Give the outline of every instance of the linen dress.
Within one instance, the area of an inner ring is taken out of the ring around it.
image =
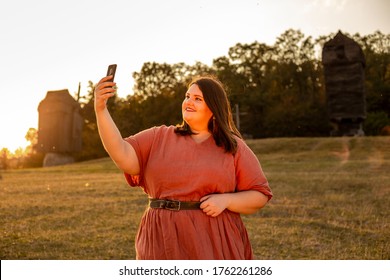
[[[200,143],[196,143],[190,136],[183,136],[174,132],[174,126],[161,126],[148,129],[124,139],[134,147],[140,164],[140,175],[134,176],[125,173],[126,180],[132,186],[140,186],[150,198],[178,200],[183,201],[199,201],[204,195],[219,193],[228,193],[246,190],[258,190],[271,198],[272,194],[257,158],[244,141],[237,137],[238,149],[235,155],[228,153],[221,147],[217,146],[212,136]],[[147,208],[141,220],[136,239],[136,247],[137,259],[231,259],[254,259],[253,253],[246,229],[239,214],[226,209],[216,217],[207,216],[202,210],[183,210],[175,211],[163,209],[155,209]]]

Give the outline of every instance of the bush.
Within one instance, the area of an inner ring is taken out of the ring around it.
[[[388,116],[385,112],[381,111],[379,112],[371,112],[367,114],[367,117],[364,123],[364,131],[366,135],[373,135],[371,136],[379,135],[381,131],[385,126],[390,125],[390,120]]]

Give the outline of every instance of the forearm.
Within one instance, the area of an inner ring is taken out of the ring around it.
[[[265,206],[268,201],[268,197],[262,193],[254,190],[250,190],[246,191],[231,193],[222,194],[226,196],[228,205],[227,209],[231,211],[243,214],[251,214],[255,212]]]
[[[116,163],[119,168],[121,168],[126,160],[126,145],[128,145],[123,139],[117,127],[109,113],[107,109],[97,112],[96,115],[98,130],[101,140],[105,149],[108,153],[112,160]]]
[[[205,196],[200,199],[201,203],[200,208],[208,215],[214,217],[218,216],[225,209],[242,214],[251,214],[255,212],[264,206],[268,201],[268,197],[262,193],[254,190],[250,190],[246,191],[242,191],[233,193],[211,194]]]
[[[95,95],[94,106],[98,129],[99,134],[104,147],[111,158],[120,169],[129,174],[134,175],[139,174],[140,170],[138,159],[135,151],[133,147],[123,139],[106,106],[108,99],[114,95],[115,89],[113,88],[116,84],[108,80],[114,78],[112,76],[108,76],[101,79],[96,86],[94,93]]]

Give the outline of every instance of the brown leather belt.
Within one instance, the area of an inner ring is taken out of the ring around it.
[[[176,211],[183,210],[199,210],[200,208],[200,202],[190,201],[167,200],[161,199],[149,199],[149,207],[151,208],[160,209],[164,209]]]

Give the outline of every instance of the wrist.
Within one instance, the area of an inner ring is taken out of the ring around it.
[[[233,206],[232,205],[234,198],[234,193],[226,193],[222,194],[223,196],[224,202],[225,200],[226,209],[227,209],[231,210],[229,209]]]

